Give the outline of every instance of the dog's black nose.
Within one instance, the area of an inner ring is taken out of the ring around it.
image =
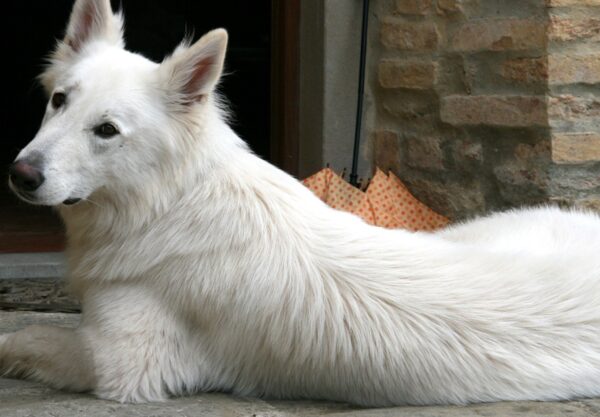
[[[21,190],[29,192],[35,191],[37,189],[41,186],[45,179],[39,168],[35,166],[32,162],[26,159],[16,161],[9,167],[9,177],[15,187]]]

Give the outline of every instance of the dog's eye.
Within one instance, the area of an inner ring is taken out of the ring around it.
[[[52,95],[51,102],[53,109],[57,109],[63,106],[66,100],[66,98],[65,94],[60,92],[57,92]]]
[[[113,124],[109,123],[104,123],[94,128],[94,132],[96,135],[106,139],[110,138],[118,134],[119,134],[119,132],[115,126]]]

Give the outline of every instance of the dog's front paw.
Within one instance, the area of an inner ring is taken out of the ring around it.
[[[10,334],[0,334],[0,377],[1,377],[6,373],[7,369],[7,364],[6,362],[8,338],[9,338]]]
[[[0,334],[0,364],[4,355],[5,357],[5,352],[8,347],[8,340],[11,334],[9,333],[5,333],[7,334]]]

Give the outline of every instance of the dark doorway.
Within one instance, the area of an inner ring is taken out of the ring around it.
[[[123,6],[126,23],[126,43],[129,50],[140,52],[152,60],[159,61],[174,49],[187,33],[195,33],[194,39],[211,29],[223,27],[229,31],[230,41],[226,65],[226,76],[223,80],[220,89],[228,100],[233,114],[232,126],[257,154],[270,160],[271,42],[271,0],[224,0],[216,2],[189,0],[117,0],[112,2],[114,10]],[[19,0],[5,3],[4,23],[1,28],[4,55],[5,79],[2,125],[3,135],[0,144],[0,165],[6,168],[20,150],[34,137],[44,113],[46,98],[35,80],[43,65],[43,59],[62,35],[74,0]],[[65,243],[59,218],[48,208],[30,206],[20,202],[9,192],[4,175],[0,182],[0,252],[46,251],[61,250]]]

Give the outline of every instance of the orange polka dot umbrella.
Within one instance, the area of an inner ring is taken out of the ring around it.
[[[333,208],[353,213],[359,216],[368,223],[387,228],[402,228],[414,231],[431,231],[445,226],[450,222],[447,218],[435,212],[414,197],[403,183],[391,172],[387,175],[378,168],[365,193],[344,180],[331,169],[326,168],[303,180],[303,184],[313,191],[318,197]]]

